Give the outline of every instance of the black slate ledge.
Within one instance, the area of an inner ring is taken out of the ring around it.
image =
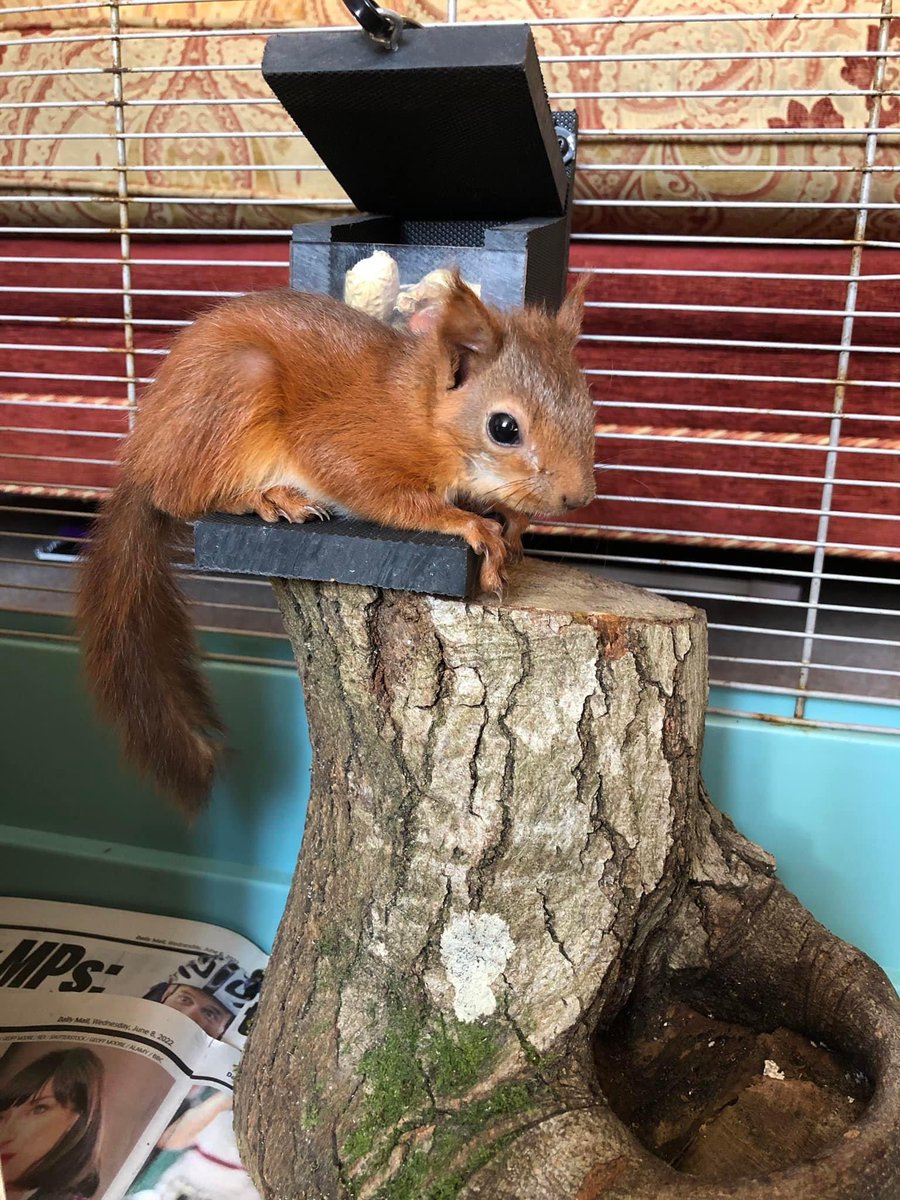
[[[462,538],[448,535],[399,530],[348,517],[297,524],[281,521],[270,525],[256,516],[215,514],[195,522],[195,567],[204,571],[292,579],[328,581],[431,594],[449,598],[470,598],[476,591],[479,559]]]

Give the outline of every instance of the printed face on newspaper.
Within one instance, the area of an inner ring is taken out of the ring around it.
[[[259,1200],[240,1163],[234,1141],[231,1096],[234,1074],[256,1002],[267,957],[244,938],[210,925],[79,905],[0,898],[0,1167],[9,1200],[121,1200],[123,1196],[143,1200]]]

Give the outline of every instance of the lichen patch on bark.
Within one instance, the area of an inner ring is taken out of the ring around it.
[[[440,941],[440,958],[454,991],[453,1002],[454,1013],[460,1021],[468,1022],[493,1013],[498,1005],[493,987],[501,977],[515,948],[506,921],[495,913],[469,912],[452,918],[443,930]]]

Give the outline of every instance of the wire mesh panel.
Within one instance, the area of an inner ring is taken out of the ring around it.
[[[734,688],[728,705],[786,721],[883,729],[900,726],[900,343],[900,224],[896,170],[900,149],[900,25],[889,0],[784,0],[775,9],[755,0],[704,8],[701,0],[613,0],[600,15],[569,4],[529,5],[513,0],[428,1],[405,8],[422,23],[530,21],[538,44],[552,107],[578,107],[581,130],[571,271],[591,275],[581,355],[593,385],[597,420],[597,497],[589,510],[535,525],[530,550],[655,588],[705,607],[710,617],[712,681]],[[270,29],[346,24],[338,0],[323,0],[317,10],[263,1],[121,3],[4,5],[0,59],[0,625],[17,636],[73,636],[63,619],[71,613],[72,552],[87,535],[92,507],[115,482],[117,451],[173,333],[219,297],[286,283],[290,224],[335,215],[350,204],[264,85],[258,67]],[[200,628],[220,634],[212,652],[262,662],[288,660],[266,582],[215,580],[184,573]],[[232,632],[258,638],[259,655],[227,642]]]

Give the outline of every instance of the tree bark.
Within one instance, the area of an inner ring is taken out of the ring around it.
[[[698,774],[708,682],[705,621],[697,610],[567,568],[526,561],[503,601],[466,603],[356,587],[281,581],[275,585],[304,684],[314,759],[311,798],[300,860],[238,1081],[236,1115],[242,1154],[264,1200],[598,1200],[758,1198],[769,1200],[895,1200],[900,1193],[900,1003],[874,963],[826,932],[774,878],[771,858],[742,838],[707,800]],[[593,1036],[639,999],[677,992],[721,1016],[760,1028],[792,1027],[843,1052],[875,1082],[874,1098],[857,1124],[815,1161],[736,1183],[705,1182],[673,1170],[641,1145],[606,1103],[594,1059]]]

